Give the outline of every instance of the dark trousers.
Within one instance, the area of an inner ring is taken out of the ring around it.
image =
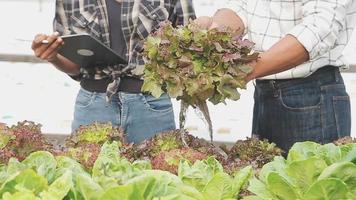
[[[252,133],[260,137],[275,143],[281,148],[287,152],[295,142],[304,141],[314,141],[320,143],[328,143],[343,137],[350,135],[351,127],[351,118],[350,99],[345,89],[343,79],[338,68],[331,66],[325,66],[306,78],[282,80],[256,80],[254,99],[253,128]]]

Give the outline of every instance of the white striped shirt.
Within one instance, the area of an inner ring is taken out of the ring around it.
[[[245,32],[250,40],[256,43],[255,50],[262,52],[266,51],[270,48],[287,34],[293,35],[305,47],[308,52],[311,60],[289,70],[261,78],[263,79],[276,79],[299,78],[308,76],[321,67],[328,65],[338,66],[344,68],[348,68],[348,61],[342,54],[345,47],[349,41],[356,23],[356,0],[229,0],[228,8],[233,9],[239,16],[242,20],[246,28]]]

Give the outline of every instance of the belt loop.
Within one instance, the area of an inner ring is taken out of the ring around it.
[[[339,83],[340,79],[340,73],[339,68],[335,67],[334,73],[335,77],[335,82],[338,83]]]
[[[276,81],[275,80],[271,80],[270,83],[272,87],[273,91],[273,97],[278,97],[279,95],[279,90],[277,86],[276,85]]]

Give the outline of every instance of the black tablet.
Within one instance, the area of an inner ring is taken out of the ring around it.
[[[82,67],[86,67],[109,66],[120,64],[127,64],[127,61],[125,59],[118,55],[111,49],[95,38],[88,34],[77,34],[75,35],[71,35],[61,36],[65,44],[60,48],[59,53],[60,54],[75,63]]]

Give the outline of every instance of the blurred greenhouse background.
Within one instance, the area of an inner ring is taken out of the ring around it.
[[[0,42],[0,90],[2,94],[0,98],[0,122],[6,123],[10,125],[23,120],[29,120],[43,124],[43,132],[55,134],[69,134],[75,96],[79,88],[79,84],[47,63],[37,63],[33,56],[30,47],[32,38],[38,33],[51,33],[54,10],[54,0],[0,0],[0,17],[1,21]],[[251,131],[253,99],[253,86],[251,82],[246,90],[242,92],[241,99],[236,102],[228,102],[227,105],[210,106],[216,141],[232,141],[249,136]],[[350,71],[343,73],[348,91],[351,97],[353,116],[356,116],[356,33],[345,52],[353,64]],[[193,0],[195,5],[198,16],[213,14],[218,6],[226,4],[226,0]],[[190,109],[188,117],[187,128],[194,134],[198,136],[208,138],[207,129],[196,113]],[[179,114],[179,102],[174,102],[175,115]],[[356,117],[353,117],[353,132],[356,137]]]

